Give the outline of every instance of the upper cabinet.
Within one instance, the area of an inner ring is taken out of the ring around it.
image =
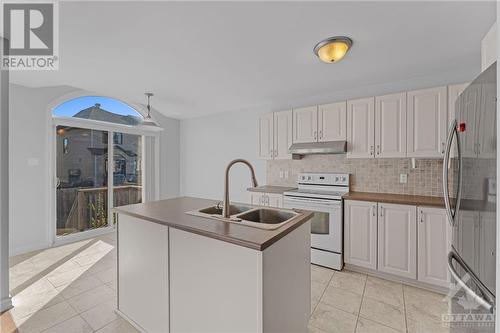
[[[274,159],[287,159],[291,158],[291,154],[287,153],[292,143],[292,110],[287,111],[275,112],[274,115],[274,151],[275,149]]]
[[[430,158],[434,157],[438,158],[443,156],[444,152],[447,133],[447,87],[439,87],[435,88],[407,92],[407,110],[408,114],[407,125],[408,136],[407,137],[407,157],[423,157]]]
[[[288,153],[288,149],[292,143],[292,110],[277,112],[266,114],[260,117],[258,121],[258,158],[263,159],[284,159],[291,158],[291,154]]]
[[[375,149],[374,151],[375,132],[374,123],[375,115],[375,108],[374,97],[347,101],[347,158],[367,158],[374,157]]]
[[[448,126],[450,125],[452,121],[456,118],[455,111],[456,111],[456,107],[455,105],[457,101],[459,96],[466,88],[469,84],[470,83],[463,83],[459,84],[456,84],[448,86]]]
[[[293,109],[293,143],[317,142],[318,138],[318,109],[317,105],[312,107],[308,107]]]
[[[406,93],[400,93],[382,96],[375,97],[375,156],[382,158],[389,158],[406,157],[407,129],[407,108]]]
[[[319,130],[318,141],[322,142],[325,141],[345,141],[347,136],[346,131],[346,120],[347,122],[346,113],[346,103],[344,100],[343,102],[321,105],[318,108],[318,128]]]

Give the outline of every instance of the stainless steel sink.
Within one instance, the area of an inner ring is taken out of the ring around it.
[[[262,208],[258,208],[260,209],[255,209],[237,216],[239,219],[252,222],[268,224],[278,224],[286,221],[296,216],[296,214],[292,212],[274,209]]]
[[[213,206],[198,210],[198,212],[211,215],[218,215],[222,216],[222,206],[218,205],[214,206]],[[229,213],[230,215],[234,215],[245,212],[252,209],[252,207],[237,205],[230,205],[229,209]]]
[[[290,210],[275,208],[264,208],[240,205],[230,205],[230,217],[225,219],[222,215],[222,209],[221,205],[213,206],[187,212],[185,214],[213,219],[226,222],[236,223],[257,228],[271,230],[277,229],[291,221],[301,213]]]

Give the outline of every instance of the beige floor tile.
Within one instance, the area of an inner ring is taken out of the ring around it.
[[[353,272],[344,270],[345,271],[335,272],[329,284],[337,288],[343,289],[359,294],[363,294],[367,277],[363,274]]]
[[[98,329],[97,333],[137,333],[140,332],[136,329],[130,324],[124,320],[120,318],[118,318],[118,319],[110,323],[99,330]]]
[[[47,277],[47,278],[52,285],[57,288],[58,287],[66,285],[72,283],[78,279],[84,277],[89,274],[87,273],[86,275],[86,269],[84,268],[80,267],[74,269],[70,271],[59,273],[50,273]]]
[[[308,325],[308,333],[326,333],[326,332],[318,328],[311,325]]]
[[[358,320],[356,327],[356,333],[392,333],[405,332],[403,331],[399,331],[384,325],[382,325],[378,323],[365,318],[360,317]]]
[[[53,327],[42,332],[45,333],[91,333],[95,331],[79,316],[75,316]]]
[[[94,276],[104,283],[107,283],[117,279],[117,269],[114,267],[110,268],[109,268],[101,272],[94,274]]]
[[[114,299],[113,301],[109,301],[96,306],[89,310],[81,314],[81,315],[94,330],[97,330],[114,321],[118,318],[115,312],[116,308],[116,302]]]
[[[364,293],[364,296],[398,307],[402,308],[404,306],[403,297],[403,287],[401,283],[397,283],[390,281],[370,276],[368,276]]]
[[[356,315],[359,313],[361,302],[362,296],[347,290],[342,289],[334,287],[330,284],[325,291],[321,299],[321,302],[326,304]]]
[[[106,302],[115,298],[116,294],[112,289],[105,285],[103,285],[96,288],[82,293],[78,295],[68,299],[68,303],[79,313],[84,312],[98,305]]]
[[[21,289],[20,287],[16,288],[17,293],[13,296],[20,295],[24,295],[22,296],[41,294],[56,290],[56,288],[45,278],[41,278],[35,280]],[[11,291],[15,289],[11,285]]]
[[[329,282],[332,277],[334,273],[334,270],[315,265],[311,265],[311,281],[320,282],[318,283],[326,284]]]
[[[368,298],[363,298],[360,312],[360,316],[401,331],[405,330],[406,325],[405,320],[405,315],[403,310],[399,308]]]
[[[99,286],[103,285],[102,281],[93,276],[85,276],[79,278],[73,282],[69,284],[56,288],[64,298],[68,299],[84,292],[98,287]]]
[[[312,316],[310,321],[310,325],[328,333],[335,333],[339,332],[343,333],[354,332],[357,318],[358,317],[352,314],[330,306],[320,302],[316,308]]]
[[[42,309],[47,308],[65,301],[61,295],[54,289],[43,293],[31,294],[25,294],[21,293],[13,297],[12,301],[14,306],[11,312],[12,316],[16,319],[20,319],[30,315],[39,311]]]
[[[91,274],[95,274],[111,269],[117,269],[117,259],[115,258],[104,258],[97,263],[87,266],[87,271]]]
[[[52,327],[69,319],[77,314],[73,308],[69,304],[65,302],[60,303],[52,306],[41,310],[28,317],[18,321],[18,320],[15,321],[21,333],[30,332],[40,332],[51,327]]]
[[[99,252],[97,253],[81,257],[79,257],[72,259],[75,263],[83,267],[94,265],[103,260],[106,254],[105,252]]]
[[[426,318],[421,318],[417,320],[408,317],[407,321],[408,333],[430,333],[428,332],[437,333],[446,333],[450,332],[450,328],[443,326],[441,321],[432,317],[428,317]]]
[[[114,280],[107,283],[105,284],[109,287],[116,292],[117,290],[117,279]]]
[[[404,286],[404,292],[406,311],[408,317],[418,321],[422,317],[433,317],[437,320],[441,320],[441,315],[448,312],[448,304],[445,300],[445,296],[444,295],[413,287]]]

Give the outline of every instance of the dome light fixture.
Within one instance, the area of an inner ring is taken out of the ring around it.
[[[340,61],[350,49],[353,43],[353,42],[350,38],[343,36],[335,36],[323,40],[318,43],[314,48],[314,52],[317,57],[321,60],[326,63],[332,63]]]

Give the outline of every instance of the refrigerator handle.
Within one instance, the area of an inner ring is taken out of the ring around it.
[[[456,252],[452,249],[448,255],[448,268],[453,278],[461,288],[479,304],[492,314],[495,308],[495,297],[479,279],[475,275],[468,266]],[[472,290],[461,278],[453,266],[453,260],[455,260],[464,270],[470,277],[475,284],[481,292],[483,296],[482,297]]]
[[[449,223],[453,227],[455,224],[455,217],[457,216],[459,208],[461,195],[462,171],[462,160],[460,142],[458,138],[457,129],[456,130],[457,124],[456,119],[454,119],[451,124],[449,128],[448,134],[443,161],[443,185],[445,208]],[[455,210],[455,212],[452,211],[450,201],[448,186],[448,180],[449,164],[451,149],[454,134],[457,134],[457,150],[459,165],[457,191]]]

